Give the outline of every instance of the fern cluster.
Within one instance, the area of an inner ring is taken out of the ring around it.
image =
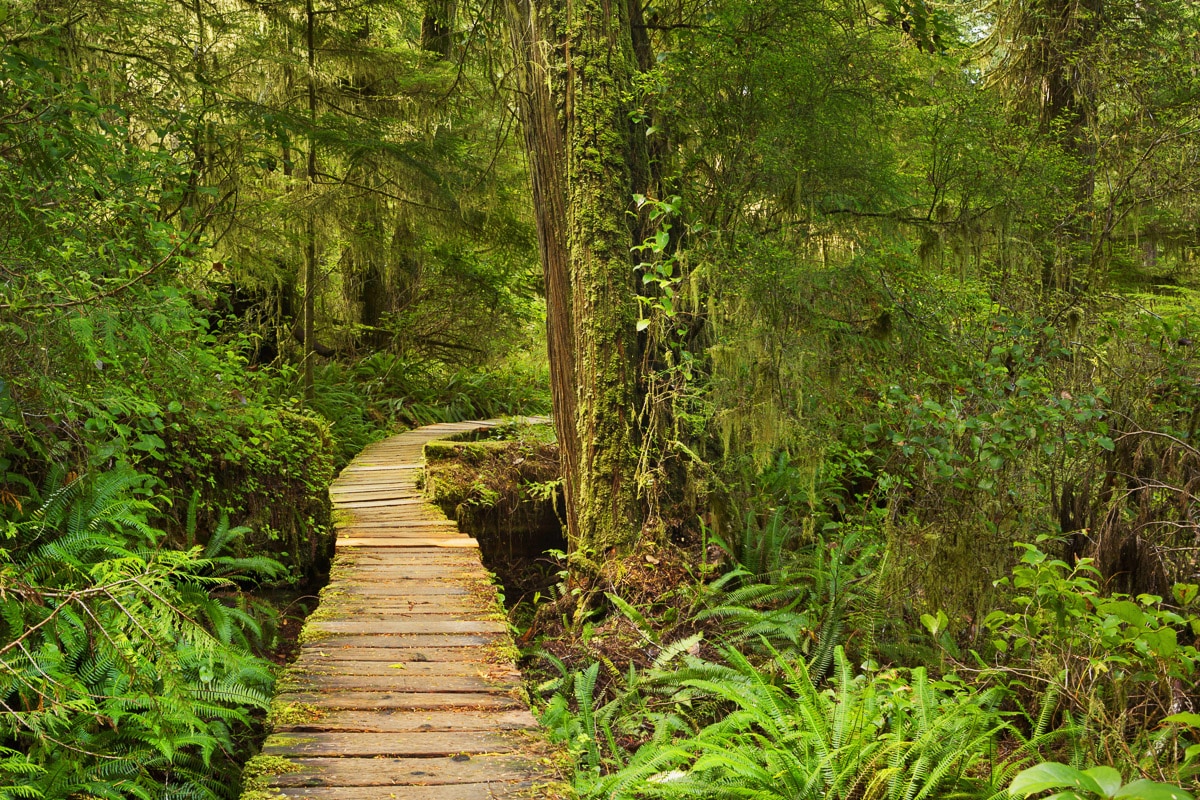
[[[807,662],[776,652],[768,665],[757,665],[735,648],[723,648],[719,663],[688,656],[672,670],[665,663],[639,677],[632,674],[623,694],[597,708],[593,698],[599,664],[563,678],[542,719],[578,759],[576,787],[584,798],[708,798],[712,800],[793,800],[831,798],[842,800],[924,800],[952,796],[985,800],[1002,797],[1009,780],[1047,744],[1070,731],[1049,729],[1047,714],[1036,720],[1001,710],[1007,693],[999,687],[979,692],[958,680],[932,680],[924,669],[853,671],[841,646],[832,656],[833,674],[827,683],[818,682]],[[653,733],[632,755],[624,756],[617,741],[637,731]],[[1003,755],[997,744],[1007,742]]]
[[[0,793],[9,797],[54,798],[83,795],[99,798],[223,798],[236,791],[237,759],[254,712],[267,707],[274,679],[269,664],[251,653],[261,629],[247,610],[220,601],[219,592],[234,587],[233,579],[275,574],[281,567],[268,559],[236,559],[220,554],[243,530],[221,525],[205,546],[183,551],[158,547],[163,535],[149,523],[154,512],[147,480],[128,469],[73,479],[50,493],[38,509],[8,522],[0,555]]]
[[[965,681],[952,674],[933,679],[925,668],[882,668],[870,659],[885,548],[852,530],[833,543],[788,527],[778,513],[761,528],[748,523],[740,541],[719,542],[734,566],[700,590],[691,618],[708,629],[661,645],[651,667],[639,672],[632,665],[623,677],[606,658],[577,672],[550,655],[561,676],[541,686],[546,701],[541,720],[577,760],[575,784],[581,796],[599,798],[710,798],[714,800],[925,800],[948,797],[999,799],[1016,773],[1060,744],[1074,745],[1081,731],[1069,721],[1054,727],[1056,698],[1048,695],[1037,715],[1020,711],[1020,698],[1001,682]],[[640,630],[653,632],[654,625],[618,596],[608,595],[614,607]],[[853,669],[844,644],[852,638],[864,662]],[[700,657],[704,637],[715,637],[717,659]],[[597,689],[602,668],[609,672],[603,692]]]

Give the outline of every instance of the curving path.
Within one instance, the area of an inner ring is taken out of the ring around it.
[[[423,447],[429,441],[503,424],[495,421],[429,425],[368,446],[330,487],[338,533],[330,584],[322,591],[320,608],[306,621],[299,656],[281,683],[272,712],[273,732],[258,761],[271,795],[318,800],[478,800],[552,795],[543,749],[512,658],[515,653],[490,575],[480,561],[477,543],[425,499],[416,482],[423,469]]]

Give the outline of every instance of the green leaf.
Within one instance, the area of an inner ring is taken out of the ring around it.
[[[1111,452],[1115,449],[1115,445],[1112,439],[1105,436],[1097,438],[1097,443],[1104,449]]]
[[[1017,796],[1024,797],[1050,789],[1079,789],[1096,794],[1103,794],[1101,788],[1092,777],[1067,765],[1055,762],[1046,762],[1026,769],[1015,777],[1009,789],[1010,793]]]
[[[637,323],[636,330],[639,332],[643,331],[647,329],[650,323],[650,319],[639,319]]]
[[[1084,773],[1092,778],[1101,788],[1104,795],[1108,796],[1112,796],[1121,788],[1123,781],[1121,774],[1115,769],[1109,766],[1097,766],[1084,771]]]
[[[1178,583],[1173,586],[1173,593],[1177,602],[1183,606],[1190,605],[1200,591],[1200,587],[1196,584],[1190,584]]]
[[[938,610],[936,617],[927,613],[921,615],[920,620],[922,624],[929,632],[932,636],[937,637],[939,633],[943,630],[948,622],[948,618],[944,611]]]
[[[1191,712],[1182,712],[1166,717],[1163,722],[1179,724],[1195,728],[1200,728],[1200,714]]]
[[[1193,800],[1193,796],[1185,790],[1177,786],[1140,779],[1126,785],[1113,795],[1114,800]]]
[[[1131,625],[1140,625],[1144,622],[1145,616],[1141,609],[1133,602],[1126,600],[1116,600],[1105,602],[1101,605],[1101,609],[1104,613],[1113,615],[1125,622]]]

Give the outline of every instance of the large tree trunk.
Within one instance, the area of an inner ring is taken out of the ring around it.
[[[575,358],[572,325],[565,182],[565,130],[557,112],[551,91],[549,63],[549,41],[558,38],[547,33],[548,21],[540,17],[531,0],[510,0],[506,4],[508,23],[515,59],[519,107],[529,165],[536,222],[547,304],[547,343],[550,366],[553,411],[560,452],[569,541],[577,541],[579,531],[576,511],[579,447],[576,426]]]
[[[570,0],[567,7],[566,94],[567,153],[567,210],[578,409],[576,414],[580,451],[575,549],[597,554],[627,548],[640,533],[636,480],[635,390],[637,358],[635,332],[637,312],[633,283],[630,219],[631,195],[629,116],[624,99],[628,95],[635,66],[627,5],[619,0]]]
[[[535,0],[509,0],[507,8],[518,72],[522,118],[531,173],[541,255],[546,280],[548,338],[556,425],[562,450],[568,509],[568,539],[573,552],[598,555],[627,548],[640,533],[636,480],[635,388],[637,359],[635,329],[637,314],[633,283],[630,219],[631,195],[629,118],[624,101],[635,65],[628,7],[620,0],[550,0],[540,8]],[[564,24],[562,31],[553,31],[550,19]]]

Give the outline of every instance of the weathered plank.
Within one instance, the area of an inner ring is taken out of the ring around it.
[[[515,800],[519,798],[542,798],[548,796],[539,792],[535,794],[537,784],[530,782],[492,782],[483,783],[404,787],[402,795],[397,793],[396,787],[343,787],[283,788],[279,791],[286,797],[301,800]]]
[[[439,537],[435,535],[423,535],[425,536],[357,537],[350,537],[337,540],[336,545],[337,549],[351,549],[364,546],[380,547],[384,546],[397,548],[416,547],[462,548],[466,549],[478,548],[478,540],[464,536],[446,537]]]
[[[415,461],[411,463],[398,463],[389,465],[377,466],[348,466],[342,470],[342,475],[350,474],[355,475],[359,473],[368,472],[410,471],[423,469],[424,464]]]
[[[385,600],[389,598],[412,598],[431,595],[452,597],[469,594],[471,590],[465,581],[439,583],[434,581],[409,577],[402,582],[362,582],[338,581],[335,593],[330,595],[331,598],[342,597],[366,602],[372,599]]]
[[[422,497],[415,498],[374,500],[348,500],[339,502],[337,508],[351,510],[362,509],[400,507],[413,506],[426,507],[427,501]]]
[[[348,731],[390,733],[421,731],[484,731],[535,730],[538,724],[529,711],[522,707],[504,710],[456,710],[340,709],[325,710],[310,721],[300,720],[277,726],[277,730],[300,732],[325,732]]]
[[[519,674],[501,673],[495,676],[477,674],[465,675],[444,674],[435,676],[398,671],[394,674],[365,675],[357,674],[353,675],[331,674],[325,671],[289,673],[281,682],[299,692],[337,693],[348,692],[459,693],[472,693],[507,692],[519,685]]]
[[[441,593],[418,595],[398,595],[370,598],[359,598],[343,597],[337,601],[338,610],[357,615],[363,614],[376,616],[400,613],[407,615],[418,614],[477,614],[481,612],[479,600],[470,594],[451,595]]]
[[[380,663],[385,665],[394,663],[419,664],[453,663],[457,662],[478,663],[493,655],[480,646],[453,647],[351,647],[327,648],[318,644],[304,649],[294,665],[323,664],[345,662],[361,664]]]
[[[278,699],[283,703],[318,709],[367,710],[405,710],[474,709],[478,710],[499,709],[518,709],[523,707],[523,702],[503,692],[374,692],[341,691],[334,693],[288,692],[278,695]]]
[[[463,633],[504,633],[507,629],[505,623],[499,620],[477,620],[450,618],[441,618],[430,615],[421,615],[408,618],[376,619],[337,618],[333,619],[322,619],[311,625],[315,632],[369,635],[374,634],[440,634]]]
[[[319,637],[305,646],[326,652],[343,648],[380,648],[385,649],[439,647],[485,647],[503,641],[505,637],[497,633],[489,634],[398,634],[359,634],[337,635]]]
[[[503,674],[512,679],[519,679],[519,673],[506,664],[497,665],[486,661],[470,661],[465,658],[430,660],[369,660],[329,659],[306,654],[292,664],[291,669],[310,678],[339,675],[378,676],[393,676],[401,674],[426,680],[435,680],[445,676],[465,676]]]
[[[391,786],[463,784],[503,781],[529,780],[540,773],[540,767],[534,759],[517,755],[492,755],[472,756],[464,755],[446,758],[378,758],[364,759],[328,758],[296,758],[291,760],[297,771],[275,777],[270,785],[281,787],[352,786]]]
[[[275,734],[268,738],[262,750],[268,755],[314,757],[411,757],[452,756],[461,754],[508,753],[516,751],[528,743],[520,733],[492,731],[470,731],[442,732],[422,730],[411,732],[375,733],[349,732],[326,732]]]

